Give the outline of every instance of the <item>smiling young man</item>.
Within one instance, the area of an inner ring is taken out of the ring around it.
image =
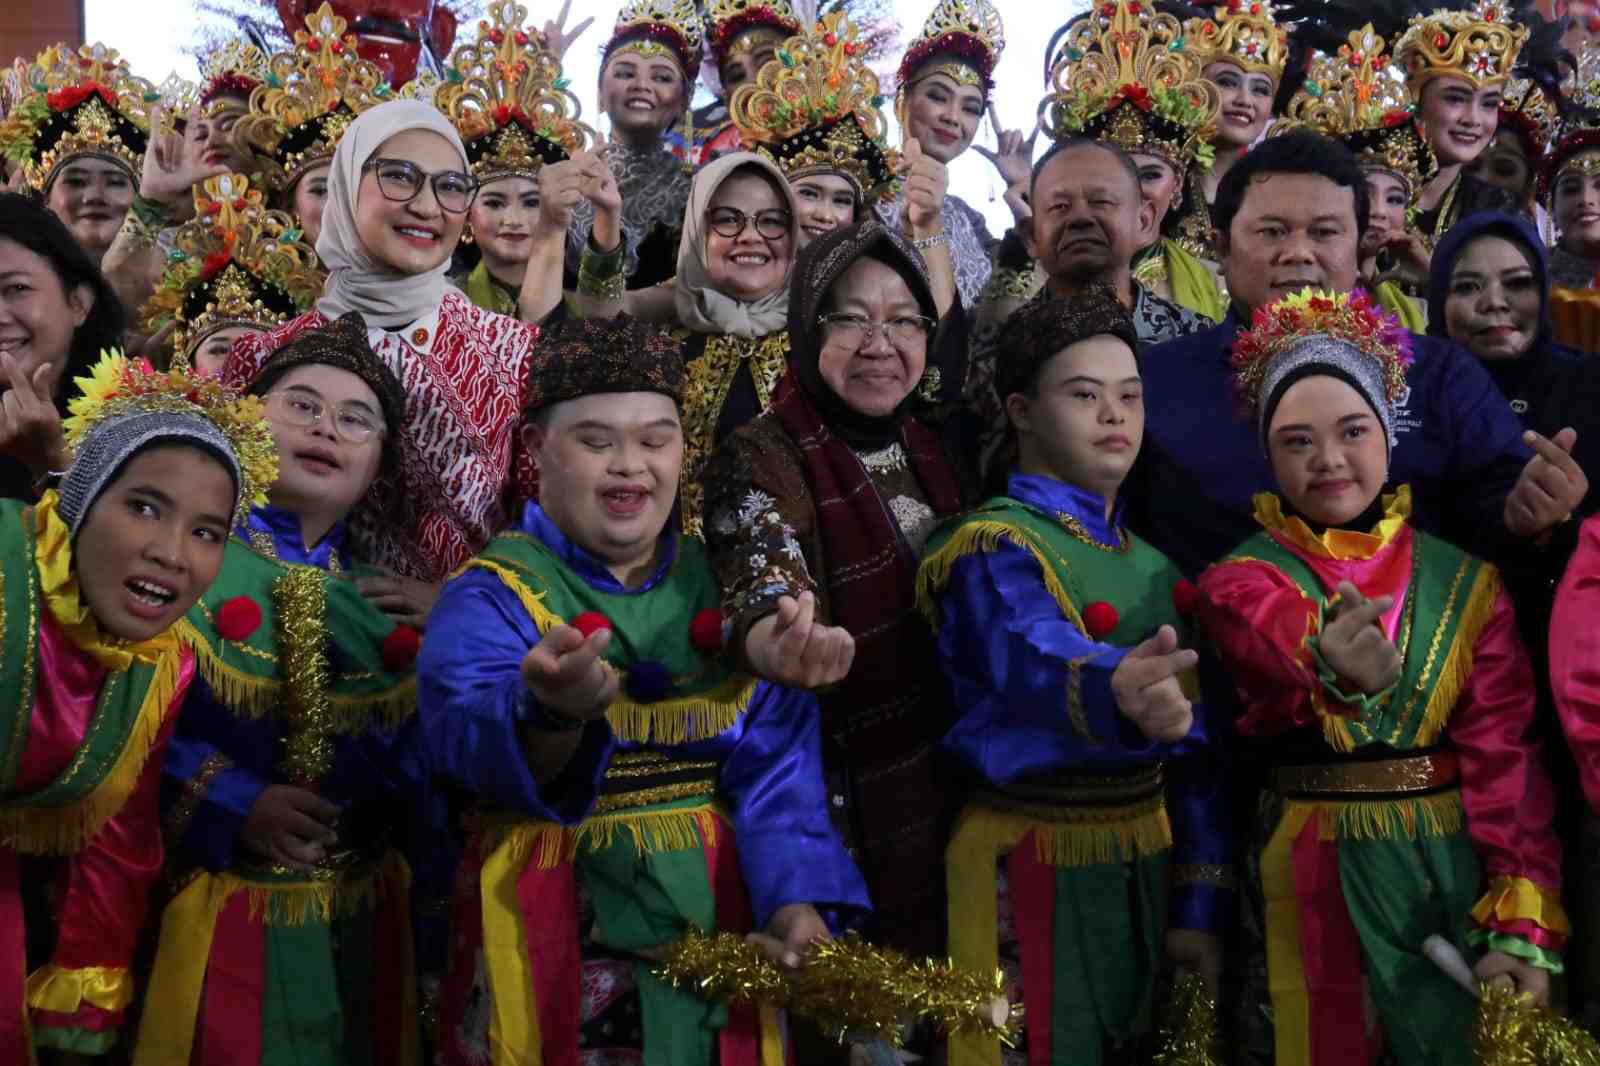
[[[432,770],[476,794],[485,814],[468,845],[454,911],[456,945],[443,994],[440,1031],[448,1061],[477,1061],[535,1025],[545,1061],[577,1061],[579,1047],[620,1060],[733,1065],[764,1022],[662,984],[647,961],[689,929],[769,932],[790,965],[829,928],[818,909],[866,910],[866,888],[827,816],[815,698],[744,674],[725,650],[719,588],[700,540],[678,534],[674,512],[684,451],[680,404],[686,378],[678,345],[663,331],[625,317],[571,321],[546,333],[530,380],[527,442],[541,466],[540,500],[447,585],[431,619],[420,665],[422,736]],[[809,605],[778,656],[784,668],[797,668],[813,628]],[[819,681],[836,683],[850,666],[847,653]],[[525,944],[532,956],[502,947]]]
[[[1348,149],[1315,134],[1298,132],[1267,139],[1241,160],[1220,187],[1213,215],[1234,309],[1218,327],[1149,350],[1142,356],[1148,432],[1154,453],[1132,501],[1140,514],[1134,524],[1191,575],[1216,560],[1253,531],[1251,496],[1270,486],[1270,470],[1246,423],[1239,419],[1227,358],[1235,338],[1257,309],[1309,286],[1347,293],[1356,286],[1358,246],[1369,217],[1364,175]],[[1521,425],[1478,361],[1448,342],[1417,336],[1396,424],[1393,476],[1412,485],[1419,525],[1494,554],[1513,541],[1530,540],[1562,521],[1587,491],[1562,465],[1563,450],[1537,434],[1525,441]]]

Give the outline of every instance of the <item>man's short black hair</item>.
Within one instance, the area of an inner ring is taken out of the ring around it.
[[[1036,202],[1036,185],[1039,176],[1047,165],[1058,155],[1066,151],[1086,146],[1098,149],[1111,154],[1121,162],[1129,175],[1135,191],[1142,194],[1142,185],[1137,164],[1129,153],[1118,145],[1085,137],[1075,137],[1055,142],[1033,167],[1029,188],[1029,203]]]
[[[1325,177],[1337,185],[1352,189],[1358,238],[1365,233],[1369,222],[1370,208],[1364,173],[1354,155],[1341,143],[1311,131],[1298,130],[1276,136],[1270,136],[1250,149],[1228,170],[1219,183],[1211,212],[1212,222],[1225,244],[1250,183],[1262,176],[1274,174],[1307,174]]]

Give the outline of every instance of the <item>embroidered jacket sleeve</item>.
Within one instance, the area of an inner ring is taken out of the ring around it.
[[[128,799],[83,848],[65,859],[56,885],[53,918],[58,929],[55,947],[49,962],[29,976],[28,1001],[35,1044],[99,1055],[111,1051],[135,993],[131,966],[139,935],[146,922],[149,890],[161,873],[164,856],[158,809],[162,759],[178,717],[177,711],[195,669],[192,657],[186,654],[172,703]]]
[[[1600,631],[1594,620],[1600,617],[1600,518],[1591,518],[1581,525],[1578,545],[1558,589],[1549,630],[1549,658],[1554,699],[1568,747],[1577,765],[1580,781],[1591,810],[1600,811]]]
[[[514,592],[492,573],[470,570],[447,583],[430,616],[418,663],[419,715],[418,741],[423,747],[426,769],[481,797],[491,806],[562,824],[576,824],[592,807],[613,743],[611,730],[603,720],[586,725],[579,747],[560,776],[542,786],[536,781],[525,755],[522,725],[533,706],[520,672],[522,660],[542,637]]]
[[[1570,929],[1561,905],[1561,848],[1552,824],[1556,802],[1538,741],[1531,738],[1536,699],[1531,666],[1519,638],[1509,595],[1499,588],[1491,617],[1474,642],[1471,671],[1448,725],[1447,734],[1460,762],[1462,800],[1469,833],[1483,861],[1487,892],[1472,914],[1480,929],[1475,939],[1549,969],[1560,970],[1559,952]]]
[[[1318,630],[1319,608],[1287,575],[1269,563],[1237,560],[1212,566],[1201,575],[1199,608],[1206,633],[1214,643],[1238,690],[1243,711],[1233,727],[1244,736],[1270,735],[1318,721],[1314,694],[1320,684],[1308,643]]]
[[[270,783],[250,767],[239,765],[222,751],[205,730],[213,716],[231,714],[217,700],[203,678],[195,678],[163,765],[162,814],[165,832],[174,849],[174,858],[182,865],[197,864],[216,872],[226,871],[232,863],[235,845],[257,799]]]
[[[758,929],[764,927],[778,908],[793,903],[812,903],[829,918],[834,927],[870,909],[863,879],[830,821],[822,774],[818,711],[814,695],[760,681],[746,713],[742,733],[720,769],[720,788],[731,800],[739,857]]]

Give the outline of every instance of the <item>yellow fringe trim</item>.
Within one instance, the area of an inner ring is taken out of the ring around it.
[[[50,962],[35,971],[27,979],[27,1003],[30,1008],[68,1015],[76,1013],[86,1002],[99,1009],[109,1011],[124,1010],[134,1000],[134,981],[127,968],[107,967],[64,968]]]
[[[622,696],[612,702],[607,711],[607,719],[618,739],[638,743],[677,744],[715,736],[731,728],[748,708],[757,684],[757,679],[734,673],[710,691],[682,698],[642,704]],[[544,594],[533,592],[511,568],[485,559],[477,559],[466,565],[493,572],[515,593],[541,635],[567,622],[543,605]]]
[[[961,525],[935,553],[924,558],[917,577],[917,603],[935,632],[943,625],[935,596],[948,584],[956,561],[963,556],[996,551],[1002,539],[1028,552],[1038,561],[1046,588],[1069,621],[1083,632],[1088,633],[1080,615],[1043,552],[1026,533],[1002,522],[975,519]]]
[[[696,806],[657,810],[636,810],[592,817],[575,826],[564,826],[552,823],[521,823],[508,830],[495,849],[505,848],[508,859],[521,864],[531,856],[538,869],[549,869],[574,861],[580,847],[588,851],[604,850],[614,843],[619,832],[630,835],[635,852],[640,855],[690,850],[717,843],[718,823],[726,817],[716,803],[707,802]]]
[[[0,842],[25,853],[66,855],[81,850],[124,805],[137,785],[169,711],[175,711],[173,704],[181,671],[182,653],[175,645],[173,651],[159,660],[128,737],[112,766],[99,783],[78,802],[58,807],[26,806],[0,806]]]
[[[195,651],[199,672],[218,699],[233,712],[249,718],[260,718],[277,711],[283,698],[284,684],[279,676],[262,677],[244,672],[224,662],[212,645],[185,619],[176,628],[181,640]],[[369,695],[354,696],[329,694],[332,730],[341,734],[358,734],[375,727],[391,732],[399,728],[415,711],[417,692],[415,677],[408,677],[404,682],[387,690]]]
[[[1424,837],[1443,837],[1462,831],[1465,825],[1459,790],[1454,789],[1426,796],[1377,801],[1291,800],[1286,802],[1284,818],[1288,818],[1288,811],[1309,811],[1319,818],[1319,839],[1326,841],[1338,840],[1417,839]]]
[[[1001,838],[1018,839],[1025,833],[1032,832],[1038,862],[1058,868],[1074,868],[1129,861],[1158,854],[1172,848],[1173,840],[1168,813],[1158,797],[1145,810],[1135,813],[1125,808],[1111,810],[1102,814],[1085,808],[1073,810],[1073,822],[1048,821],[1029,815],[974,806],[973,811],[981,810]]]
[[[1481,926],[1489,926],[1492,921],[1504,923],[1519,921],[1530,921],[1551,932],[1565,936],[1571,933],[1570,922],[1558,895],[1524,877],[1499,876],[1492,880],[1487,891],[1471,912],[1472,918]]]
[[[1497,569],[1485,562],[1477,575],[1465,606],[1449,652],[1430,695],[1415,743],[1420,746],[1432,745],[1437,741],[1473,671],[1477,640],[1492,616],[1501,588],[1501,579]]]

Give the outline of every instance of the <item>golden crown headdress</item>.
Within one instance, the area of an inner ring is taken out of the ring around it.
[[[898,69],[897,84],[902,91],[916,75],[943,72],[961,84],[976,85],[987,91],[992,87],[993,72],[1006,45],[1003,25],[999,12],[989,0],[940,0],[907,50]],[[935,56],[948,56],[956,60],[928,70],[921,69]]]
[[[706,38],[719,65],[730,56],[751,51],[763,43],[776,43],[802,32],[802,21],[787,0],[714,0],[707,8],[705,20]]]
[[[1568,89],[1569,108],[1567,114],[1558,122],[1559,138],[1546,155],[1541,176],[1540,196],[1548,198],[1559,175],[1571,171],[1587,175],[1600,173],[1600,160],[1589,152],[1600,147],[1600,49],[1588,49],[1581,57]]]
[[[1186,28],[1203,66],[1216,62],[1232,62],[1247,72],[1269,75],[1275,84],[1280,82],[1288,59],[1289,41],[1287,30],[1276,22],[1272,0],[1228,0],[1225,4],[1216,7],[1211,18],[1191,19]]]
[[[24,74],[27,95],[14,106],[0,128],[0,155],[23,168],[23,181],[35,191],[45,192],[59,169],[72,158],[89,155],[107,159],[124,167],[135,180],[141,172],[147,142],[151,107],[159,101],[159,93],[149,81],[134,76],[115,50],[97,43],[74,49],[66,44],[55,45],[40,53]]]
[[[347,23],[326,2],[305,20],[305,28],[294,32],[294,49],[273,54],[266,62],[263,79],[250,93],[248,114],[240,120],[239,133],[258,156],[271,161],[264,174],[269,186],[280,191],[288,189],[311,167],[331,158],[342,135],[357,115],[393,96],[380,68],[357,55],[355,37],[346,33]]]
[[[1501,127],[1511,129],[1524,138],[1530,151],[1530,161],[1536,165],[1556,136],[1559,112],[1539,84],[1528,78],[1514,77],[1504,88],[1499,111]]]
[[[1388,170],[1406,183],[1411,198],[1419,195],[1425,182],[1437,172],[1437,161],[1417,125],[1402,83],[1395,76],[1383,39],[1369,23],[1351,33],[1335,55],[1314,54],[1304,84],[1285,108],[1284,120],[1273,126],[1274,135],[1306,127],[1345,143],[1364,167]]]
[[[619,11],[612,35],[603,52],[602,67],[618,49],[625,47],[642,55],[660,55],[675,61],[688,79],[693,80],[699,71],[703,38],[701,20],[694,0],[628,0]]]
[[[1196,161],[1208,168],[1215,155],[1210,143],[1221,103],[1217,87],[1201,77],[1200,59],[1187,49],[1183,27],[1172,14],[1154,12],[1146,0],[1117,0],[1101,4],[1069,26],[1064,43],[1052,58],[1051,91],[1045,99],[1045,126],[1054,138],[1086,137],[1111,143],[1131,152],[1153,153],[1169,161],[1180,176]]]
[[[246,41],[232,40],[206,55],[202,63],[201,85],[198,102],[204,108],[222,95],[248,99],[256,87],[266,80],[269,59],[261,49]]]
[[[471,171],[481,179],[511,175],[533,176],[545,163],[567,159],[585,149],[594,134],[577,120],[581,108],[562,74],[559,58],[542,46],[538,33],[523,29],[529,9],[511,0],[494,0],[489,6],[489,20],[480,21],[477,41],[458,45],[452,54],[434,103],[456,127],[465,145]]]
[[[175,365],[186,365],[205,336],[225,327],[242,326],[266,330],[289,320],[310,307],[322,289],[323,276],[316,256],[286,212],[265,209],[261,195],[242,175],[230,174],[208,178],[194,190],[195,218],[181,226],[174,237],[174,248],[157,289],[141,310],[140,321],[146,332],[154,333],[170,322],[176,323],[172,341]]]
[[[163,412],[190,415],[211,423],[227,439],[239,464],[238,500],[233,524],[242,522],[252,507],[263,505],[279,471],[277,445],[260,398],[243,395],[215,379],[196,374],[186,366],[160,372],[146,360],[130,360],[120,352],[108,352],[91,369],[89,375],[74,380],[80,392],[68,402],[69,415],[62,424],[68,451],[73,454],[97,428],[115,419],[144,413]]]
[[[1405,71],[1407,87],[1414,101],[1419,101],[1425,83],[1441,75],[1464,78],[1476,89],[1508,81],[1530,29],[1516,21],[1510,4],[1504,0],[1478,0],[1465,10],[1436,9],[1430,15],[1414,17],[1394,48],[1395,57]]]
[[[865,63],[866,45],[841,11],[828,14],[808,32],[791,37],[781,45],[776,58],[763,66],[755,81],[738,87],[728,108],[746,146],[772,159],[791,180],[821,172],[839,173],[853,183],[860,206],[886,198],[894,190],[897,153],[885,146],[886,125],[877,75]]]

